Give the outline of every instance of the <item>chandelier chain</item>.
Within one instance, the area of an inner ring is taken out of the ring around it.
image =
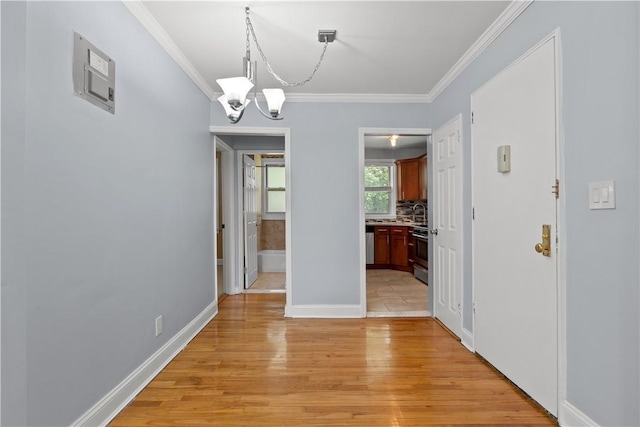
[[[259,45],[254,29],[249,16],[249,8],[245,8],[246,16],[246,55],[249,60],[250,58],[250,34],[252,35],[254,43],[264,62],[269,73],[285,87],[297,87],[302,86],[311,81],[321,64],[324,58],[328,45],[329,41],[325,38],[323,49],[318,62],[310,75],[304,80],[292,83],[286,81],[276,73],[275,73],[266,56]]]

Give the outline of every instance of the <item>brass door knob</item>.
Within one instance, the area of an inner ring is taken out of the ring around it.
[[[542,252],[544,248],[542,244],[543,243],[537,243],[535,246],[535,251],[539,253],[543,253]]]

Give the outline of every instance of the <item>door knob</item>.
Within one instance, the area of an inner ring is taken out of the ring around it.
[[[540,253],[544,256],[551,257],[550,238],[550,232],[551,226],[544,224],[542,227],[542,243],[537,243],[534,248],[537,253]]]
[[[430,233],[434,235],[438,235],[438,229],[436,228],[431,230],[430,229]]]

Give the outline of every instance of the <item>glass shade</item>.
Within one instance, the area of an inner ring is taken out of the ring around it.
[[[262,90],[265,97],[268,107],[270,113],[272,117],[276,117],[280,114],[282,106],[285,100],[285,96],[282,89],[270,89],[266,88]]]
[[[236,121],[238,120],[243,109],[239,109],[237,110],[231,107],[229,103],[226,95],[223,95],[217,98],[223,107],[228,118],[232,121]],[[244,107],[250,104],[251,100],[246,100],[243,106]]]
[[[244,108],[246,97],[248,93],[254,85],[248,78],[244,77],[231,77],[233,78],[217,79],[216,81],[222,89],[229,105],[235,110],[240,110]]]

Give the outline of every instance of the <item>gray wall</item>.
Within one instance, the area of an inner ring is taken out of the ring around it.
[[[127,376],[214,300],[212,230],[212,147],[209,127],[209,101],[120,2],[2,2],[2,323],[2,425],[69,425]],[[71,74],[73,31],[78,31],[114,59],[117,65],[116,112],[114,116],[73,95]],[[164,315],[164,334],[154,337],[154,318]]]
[[[279,152],[285,151],[285,144],[284,137],[278,136],[255,136],[233,135],[218,135],[225,143],[235,150],[273,150]]]
[[[363,127],[385,127],[414,128],[429,127],[429,106],[417,104],[315,103],[291,103],[284,110],[284,121],[271,121],[260,116],[254,107],[250,105],[239,126],[282,127],[291,129],[291,216],[291,249],[292,273],[292,305],[317,304],[359,304],[360,295],[359,222],[359,155],[358,128]],[[211,124],[217,126],[230,126],[220,105],[215,101],[211,106]]]
[[[566,178],[562,185],[566,206],[567,299],[568,401],[601,425],[639,425],[640,378],[639,273],[639,148],[639,2],[534,2],[432,105],[434,130],[459,113],[463,113],[464,163],[464,290],[465,300],[464,327],[472,330],[471,296],[470,139],[469,109],[471,93],[559,26],[562,32],[564,148]],[[587,183],[608,179],[616,180],[617,209],[609,211],[588,211]]]

